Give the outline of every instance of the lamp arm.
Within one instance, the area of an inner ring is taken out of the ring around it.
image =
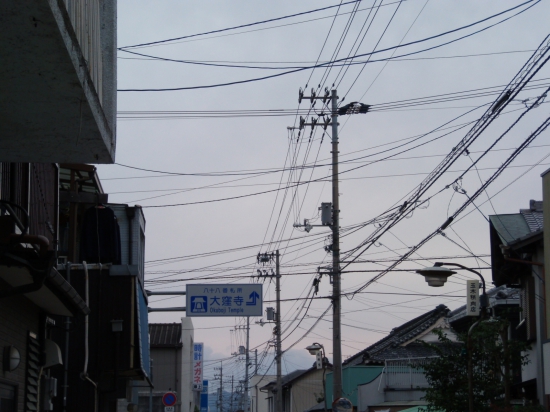
[[[482,283],[483,295],[486,295],[486,287],[485,280],[482,275],[478,272],[472,269],[457,263],[447,262],[437,262],[433,265],[438,267],[445,266],[453,266],[461,268],[475,274],[480,278]]]

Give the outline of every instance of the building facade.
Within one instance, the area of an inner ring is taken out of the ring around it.
[[[168,392],[172,392],[177,396],[177,400],[174,412],[195,412],[195,406],[200,406],[200,392],[193,391],[193,372],[192,368],[193,356],[194,332],[192,319],[183,317],[180,323],[153,323],[149,325],[150,346],[153,372],[152,377],[153,388],[139,388],[139,412],[164,412],[164,406],[162,402],[162,396]]]
[[[85,2],[33,0],[27,1],[7,0],[0,3],[0,23],[3,34],[0,39],[2,62],[0,66],[0,136],[0,161],[10,162],[73,163],[114,163],[116,144],[116,21],[117,17],[116,0],[90,0]]]
[[[1,360],[2,412],[52,411],[126,411],[129,405],[138,401],[132,397],[134,382],[150,383],[147,298],[144,288],[145,221],[141,208],[109,204],[93,167],[88,165],[2,162],[1,166],[0,203],[0,343],[4,355]],[[64,183],[72,180],[74,185]]]
[[[326,371],[315,367],[305,370],[296,370],[282,377],[282,386],[283,394],[282,398],[283,404],[283,412],[302,412],[308,410],[316,405],[324,399],[325,393],[323,382],[323,377]],[[276,380],[273,380],[259,389],[267,394],[268,408],[268,412],[275,412]]]
[[[544,295],[545,285],[543,223],[544,219],[543,210],[543,202],[531,200],[527,209],[521,209],[519,213],[492,215],[490,218],[491,259],[493,283],[499,286],[504,285],[513,286],[518,289],[520,310],[518,315],[518,319],[514,319],[516,326],[513,331],[517,338],[529,342],[532,348],[525,353],[529,358],[529,363],[522,368],[521,375],[516,381],[514,386],[516,397],[526,399],[528,403],[545,404],[543,346],[546,339],[545,326],[545,300],[538,298]]]

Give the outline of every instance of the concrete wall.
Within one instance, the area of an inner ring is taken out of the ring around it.
[[[0,381],[5,384],[12,385],[17,385],[18,411],[23,411],[23,405],[25,393],[25,382],[27,351],[27,342],[28,332],[32,332],[38,335],[39,331],[39,308],[22,296],[13,297],[0,299],[0,350],[2,355],[5,347],[11,345],[18,349],[22,358],[18,368],[11,372],[4,372],[3,356],[0,356]]]
[[[384,402],[385,397],[383,390],[383,384],[380,383],[380,377],[366,384],[358,386],[357,407],[358,412],[363,412],[368,411],[369,405],[373,405],[378,404]]]
[[[261,392],[260,388],[266,385],[271,381],[276,380],[276,375],[255,375],[251,378],[250,385],[250,390],[251,404],[252,408],[251,412],[269,412],[269,403],[268,398],[269,394],[265,392]]]
[[[194,332],[192,318],[181,318],[182,324],[182,342],[183,346],[182,351],[181,385],[181,412],[194,412],[194,407],[196,403],[200,408],[200,402],[198,397],[200,393],[192,391],[192,383],[193,373],[192,369],[193,365],[193,354]]]
[[[181,348],[151,348],[151,358],[153,359],[154,381],[154,385],[155,391],[172,391],[177,392],[178,397],[180,397],[180,391],[179,384],[181,377]]]
[[[314,406],[318,403],[316,395],[320,397],[324,393],[323,386],[323,370],[314,370],[293,382],[290,392],[290,396],[287,398],[288,406],[287,412],[302,412]]]

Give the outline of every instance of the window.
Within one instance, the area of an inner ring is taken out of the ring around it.
[[[4,383],[0,381],[0,412],[16,412],[17,396],[17,386]]]

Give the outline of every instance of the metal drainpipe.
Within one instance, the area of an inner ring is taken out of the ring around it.
[[[65,341],[64,366],[64,374],[63,397],[63,411],[66,412],[67,404],[68,380],[68,370],[69,358],[68,354],[69,350],[69,344],[70,328],[71,322],[70,317],[65,317]],[[67,262],[65,266],[66,268],[66,279],[69,285],[71,281],[70,277],[71,271],[71,262]]]

